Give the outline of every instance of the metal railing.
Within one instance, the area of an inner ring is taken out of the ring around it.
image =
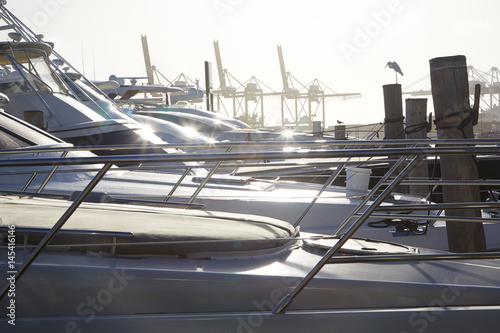
[[[28,259],[18,271],[16,279],[20,277],[75,211],[114,165],[131,165],[127,169],[135,169],[140,164],[156,163],[155,170],[161,164],[167,171],[173,162],[178,169],[179,163],[194,162],[209,162],[215,165],[195,191],[188,203],[168,202],[170,206],[204,209],[203,205],[195,204],[194,199],[215,173],[216,167],[229,165],[238,166],[243,161],[254,161],[244,165],[248,167],[261,167],[270,163],[258,163],[264,160],[272,162],[273,167],[283,165],[310,166],[318,165],[331,167],[332,172],[327,181],[295,224],[298,225],[303,217],[328,186],[350,165],[362,166],[376,158],[377,163],[388,163],[387,172],[375,186],[374,185],[350,216],[345,220],[334,235],[338,240],[296,288],[272,312],[277,313],[282,312],[319,271],[328,263],[342,263],[359,260],[382,261],[499,258],[500,253],[495,252],[460,255],[446,254],[435,256],[406,255],[376,256],[365,258],[352,257],[332,258],[368,218],[373,217],[392,219],[401,218],[401,215],[379,214],[380,211],[401,210],[409,208],[417,211],[442,210],[451,208],[476,209],[493,209],[500,208],[500,202],[457,203],[397,205],[380,207],[383,202],[389,199],[396,189],[403,185],[417,184],[454,186],[467,184],[497,186],[500,182],[494,179],[443,182],[437,179],[423,180],[406,180],[412,170],[428,156],[437,156],[449,154],[467,154],[500,157],[500,140],[484,139],[480,140],[436,140],[351,142],[337,141],[313,143],[309,142],[294,143],[301,147],[307,147],[308,151],[278,151],[286,143],[238,143],[210,145],[210,147],[197,145],[179,145],[174,147],[207,148],[236,147],[240,148],[249,147],[262,149],[249,153],[238,152],[187,154],[180,153],[145,155],[71,156],[71,152],[78,151],[110,149],[114,151],[139,147],[131,146],[30,148],[18,150],[0,151],[0,167],[9,171],[0,172],[0,176],[16,174],[16,168],[26,168],[19,173],[27,175],[26,167],[33,167],[32,174],[46,173],[43,186],[34,192],[27,192],[28,186],[23,185],[23,191],[1,191],[5,195],[16,195],[58,197],[58,194],[44,194],[44,188],[51,180],[54,175],[61,172],[91,172],[95,174],[83,191],[79,192],[70,206],[36,248],[32,250]],[[178,181],[162,201],[152,201],[115,199],[115,202],[158,205],[165,205],[167,200],[172,197],[193,166],[189,164],[180,176]],[[499,223],[500,219],[444,216],[416,215],[413,219],[432,220],[440,219],[463,222],[490,222]],[[28,152],[37,154],[36,158],[16,158],[16,154],[24,154]],[[42,157],[47,152],[62,152],[61,157]],[[60,166],[77,166],[71,170],[61,170]],[[38,167],[47,167],[46,170],[36,171]],[[337,150],[338,146],[349,147]],[[8,289],[3,288],[1,296]],[[172,144],[164,147],[173,148]],[[8,155],[9,159],[1,158]],[[97,171],[94,166],[100,166]]]

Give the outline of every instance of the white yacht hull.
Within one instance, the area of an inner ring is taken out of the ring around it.
[[[296,311],[290,311],[285,314],[272,314],[268,312],[249,312],[186,314],[160,314],[121,316],[107,316],[97,317],[89,324],[79,316],[62,317],[46,319],[42,318],[23,318],[18,320],[16,325],[20,326],[19,332],[54,331],[67,329],[77,331],[99,333],[108,333],[112,331],[128,333],[145,332],[206,332],[249,333],[253,332],[268,333],[284,332],[297,333],[309,332],[320,333],[370,332],[375,333],[398,332],[425,332],[432,333],[455,332],[474,332],[497,333],[500,322],[498,318],[500,309],[497,305],[490,307],[448,307],[444,309],[437,309],[433,307],[421,307],[404,309],[354,310]]]
[[[498,321],[500,290],[498,282],[500,263],[497,259],[427,261],[414,258],[415,253],[445,255],[438,252],[376,242],[352,240],[345,244],[335,262],[327,263],[296,297],[283,315],[271,314],[271,310],[305,277],[324,255],[325,248],[315,245],[314,235],[306,234],[297,239],[293,228],[286,222],[267,218],[210,212],[199,212],[106,204],[84,204],[69,219],[60,231],[18,280],[0,302],[0,308],[7,309],[14,299],[16,328],[21,332],[32,332],[35,324],[39,330],[62,332],[68,329],[96,332],[119,327],[125,332],[165,330],[164,323],[185,331],[211,331],[243,332],[251,330],[270,332],[282,326],[290,332],[301,332],[306,318],[311,331],[342,330],[357,314],[359,319],[374,321],[354,323],[365,328],[374,323],[386,322],[373,331],[402,331],[410,329],[418,331],[424,327],[437,332],[446,323],[453,330],[471,325],[461,323],[466,317],[492,325]],[[31,254],[24,247],[38,244],[37,237],[52,226],[70,203],[63,201],[7,197],[0,200],[4,236],[14,234],[17,241],[15,259],[16,267],[0,270],[1,281],[10,281],[11,270],[17,271]],[[395,262],[368,261],[374,254],[391,253],[407,257]],[[8,249],[5,245],[0,251],[0,267],[8,268]],[[452,324],[451,317],[464,313],[462,317]],[[10,318],[3,317],[0,322],[7,325]],[[337,320],[341,320],[339,326],[329,327]]]

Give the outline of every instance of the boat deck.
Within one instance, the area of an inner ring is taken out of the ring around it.
[[[176,255],[182,257],[200,255],[204,253],[262,251],[279,248],[292,241],[289,238],[297,235],[299,229],[286,222],[271,218],[215,212],[184,210],[169,208],[142,207],[137,205],[129,206],[114,204],[83,203],[51,241],[50,245],[65,245],[73,250],[98,251],[109,252],[113,244],[116,254]],[[63,200],[32,198],[18,198],[0,197],[0,210],[1,224],[5,230],[10,225],[15,226],[17,235],[25,235],[25,245],[37,245],[48,231],[54,226],[54,222],[63,214],[71,202]]]

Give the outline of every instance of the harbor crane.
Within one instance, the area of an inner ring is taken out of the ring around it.
[[[213,93],[217,100],[217,107],[219,111],[223,109],[228,116],[241,119],[253,126],[264,127],[264,93],[261,86],[266,86],[254,76],[242,83],[229,73],[223,66],[218,41],[214,41],[214,47],[216,62],[220,85],[218,90],[214,90]],[[232,99],[232,115],[227,109],[223,99]],[[235,82],[237,86],[232,85],[231,82]]]
[[[291,123],[295,125],[304,124],[311,126],[313,121],[318,115],[318,111],[321,111],[322,124],[326,124],[325,98],[339,98],[343,100],[362,97],[360,93],[338,93],[333,90],[317,79],[315,79],[307,85],[304,85],[288,72],[286,70],[281,45],[278,45],[277,48],[283,86],[282,92],[280,93],[281,101],[282,122],[285,126],[285,110],[288,111],[288,115],[292,118]],[[292,109],[287,101],[294,101]],[[330,92],[325,93],[324,88],[327,88]]]
[[[218,90],[214,90],[214,95],[217,99],[217,103],[219,110],[225,109],[227,115],[230,115],[224,104],[224,99],[231,99],[233,111],[231,116],[236,117],[243,116],[247,121],[249,117],[256,118],[260,107],[260,117],[256,123],[262,127],[264,124],[264,97],[279,97],[281,100],[281,126],[293,126],[306,125],[311,127],[313,119],[317,117],[320,109],[323,123],[325,125],[325,99],[330,98],[339,98],[343,100],[361,97],[360,93],[351,93],[339,94],[328,87],[317,79],[315,79],[306,86],[301,83],[288,72],[285,69],[282,50],[280,45],[278,45],[278,53],[283,85],[282,91],[275,91],[253,76],[248,80],[242,83],[229,73],[222,65],[220,50],[218,41],[214,41],[214,47],[220,85]],[[327,88],[330,92],[326,93],[323,87]],[[265,93],[263,87],[269,89]]]
[[[146,72],[148,80],[147,84],[149,85],[153,85],[154,83],[154,76],[153,71],[154,71],[153,67],[151,63],[148,44],[146,35],[141,35],[141,39],[146,69]]]
[[[206,99],[204,91],[199,86],[199,80],[194,81],[190,79],[184,74],[182,73],[171,81],[163,75],[155,66],[151,64],[150,54],[146,35],[141,35],[141,39],[145,65],[146,69],[146,74],[147,84],[152,86],[157,85],[162,85],[162,79],[167,82],[170,87],[180,88],[179,91],[169,93],[169,95],[161,96],[161,94],[156,93],[150,94],[154,97],[161,97],[160,101],[163,103],[201,103]],[[154,101],[152,98],[150,101]],[[140,79],[145,79],[141,77]]]

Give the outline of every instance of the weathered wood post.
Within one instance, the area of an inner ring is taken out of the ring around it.
[[[334,129],[335,131],[335,140],[347,140],[346,133],[346,126],[344,125],[335,125]]]
[[[428,125],[426,120],[427,112],[427,99],[425,98],[411,99],[409,98],[405,100],[406,122],[405,134],[407,139],[427,139]],[[428,170],[426,162],[422,161],[410,174],[408,179],[413,180],[420,180],[428,178]],[[409,193],[415,195],[426,196],[429,192],[429,187],[425,185],[409,185]]]
[[[400,84],[383,85],[384,101],[384,106],[385,114],[384,123],[385,139],[404,139],[404,121],[402,101],[402,90]],[[400,185],[395,189],[399,192],[407,193],[409,188],[405,185]],[[402,171],[402,167],[397,170],[398,173]]]
[[[465,56],[453,56],[430,59],[430,73],[437,134],[439,139],[456,139],[473,138],[473,122],[476,115],[470,106],[469,97],[469,83]],[[471,222],[466,223],[447,221],[447,230],[449,250],[453,252],[473,252],[486,250],[486,245],[483,224]],[[442,155],[440,159],[441,173],[443,180],[478,180],[478,172],[473,155]],[[443,197],[445,203],[460,202],[480,202],[479,186],[465,185],[457,186],[443,186]],[[452,216],[481,217],[480,209],[446,209],[446,214]]]
[[[205,61],[205,79],[206,87],[205,85],[206,99],[206,107],[208,111],[212,111],[214,110],[213,99],[213,90],[212,73],[212,69],[211,62]]]
[[[344,125],[336,125],[334,129],[335,129],[335,140],[347,140],[346,131],[346,126]],[[340,145],[336,147],[339,149],[344,149],[345,147],[345,145]]]
[[[404,122],[402,102],[402,90],[400,84],[390,84],[383,86],[384,99],[385,119],[385,123],[384,127],[386,139],[404,139]]]

